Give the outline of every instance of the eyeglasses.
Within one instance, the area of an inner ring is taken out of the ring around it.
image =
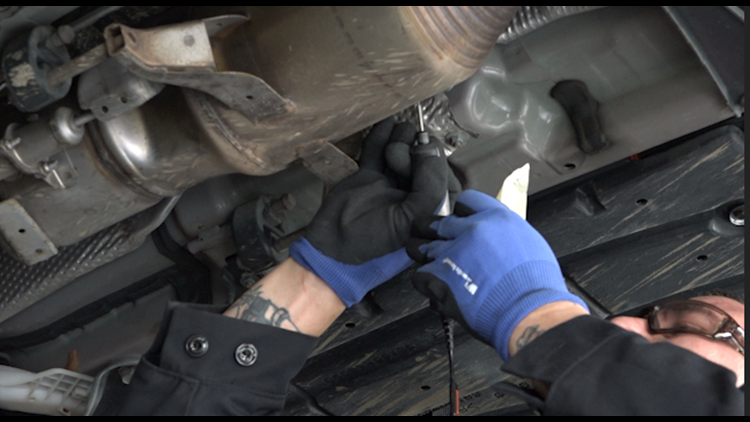
[[[717,307],[703,302],[692,300],[675,300],[655,305],[650,308],[647,315],[650,329],[654,334],[694,334],[725,342],[731,345],[744,356],[744,329],[724,311]]]

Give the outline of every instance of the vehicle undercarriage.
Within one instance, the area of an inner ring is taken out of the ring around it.
[[[287,256],[288,245],[301,235],[330,188],[354,171],[362,137],[373,124],[389,116],[416,123],[416,105],[424,109],[428,131],[442,141],[464,189],[476,189],[495,196],[511,172],[530,163],[527,220],[548,240],[559,260],[569,287],[600,317],[632,312],[661,299],[719,288],[744,293],[744,7],[682,7],[499,6],[495,7],[0,6],[1,91],[0,97],[0,297],[0,363],[34,373],[62,367],[84,375],[78,387],[87,390],[67,413],[82,414],[94,399],[99,375],[127,378],[131,367],[152,343],[168,300],[227,305]],[[445,413],[448,400],[447,348],[441,320],[410,283],[411,269],[381,286],[343,314],[325,334],[290,388],[285,413],[296,415],[337,414],[420,415]],[[524,402],[497,389],[498,382],[526,383],[500,371],[502,362],[493,350],[457,327],[454,340],[454,362],[463,415],[527,413]],[[60,409],[32,411],[33,405],[9,410],[54,414]]]

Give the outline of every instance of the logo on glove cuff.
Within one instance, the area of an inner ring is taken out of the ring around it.
[[[452,270],[465,280],[464,286],[468,292],[473,295],[477,292],[478,287],[466,273],[451,260],[448,258],[444,258],[442,263],[446,264],[450,266]]]

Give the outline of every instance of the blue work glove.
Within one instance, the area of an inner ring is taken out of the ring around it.
[[[420,154],[410,147],[415,142],[416,130],[412,124],[395,124],[393,119],[388,119],[373,127],[363,144],[359,171],[337,185],[325,199],[320,209],[307,228],[305,236],[291,245],[290,256],[300,264],[320,277],[331,287],[348,307],[358,303],[369,291],[403,271],[413,263],[404,250],[410,236],[410,228],[414,219],[431,215],[438,209],[445,198],[445,193],[450,190],[452,199],[460,190],[460,185],[450,169],[444,153],[438,155]]]
[[[548,303],[559,301],[571,301],[586,306],[582,300],[567,290],[557,259],[546,241],[531,225],[496,199],[479,192],[469,190],[458,196],[454,214],[445,218],[427,217],[414,223],[414,237],[409,244],[409,253],[417,262],[425,263],[414,276],[415,287],[429,298],[441,313],[458,321],[476,336],[492,345],[505,360],[509,359],[508,344],[512,331],[520,321],[532,311]]]

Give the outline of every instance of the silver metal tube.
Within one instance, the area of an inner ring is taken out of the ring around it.
[[[425,132],[425,128],[423,112],[421,103],[417,103],[418,116],[419,122],[419,131],[421,132]]]
[[[86,113],[84,114],[79,116],[75,118],[74,118],[73,122],[76,126],[80,127],[96,119],[96,116],[92,113]]]

